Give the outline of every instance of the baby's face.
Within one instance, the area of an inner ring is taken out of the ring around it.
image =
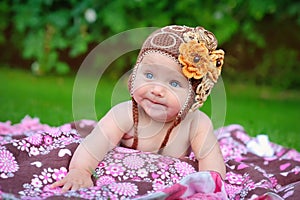
[[[176,62],[170,58],[162,55],[158,53],[150,53],[145,56],[140,64],[139,64],[134,82],[133,91],[133,96],[136,101],[144,110],[151,118],[157,121],[167,122],[175,119],[176,116],[183,106],[187,98],[188,94],[189,87],[189,83],[186,77],[182,74],[180,65]]]

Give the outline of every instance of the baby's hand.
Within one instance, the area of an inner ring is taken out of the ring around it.
[[[85,188],[93,186],[93,183],[91,178],[91,174],[88,173],[82,170],[76,169],[71,169],[68,173],[63,179],[56,182],[51,185],[51,188],[60,187],[58,186],[63,186],[62,189],[62,193],[66,192],[70,190],[77,190],[81,188]]]

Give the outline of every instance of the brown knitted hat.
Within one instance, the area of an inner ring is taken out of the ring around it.
[[[147,38],[142,47],[139,54],[138,61],[142,58],[147,51],[158,51],[166,53],[173,57],[177,60],[179,55],[179,48],[182,43],[186,43],[186,42],[192,39],[187,37],[193,37],[199,39],[204,42],[209,51],[214,51],[217,46],[217,41],[214,35],[210,32],[201,27],[191,28],[192,27],[182,26],[173,25],[171,26],[167,26],[157,30],[154,32]]]
[[[194,111],[203,105],[209,95],[221,72],[224,58],[224,50],[216,50],[217,46],[217,40],[213,33],[210,32],[201,27],[195,27],[195,28],[184,26],[171,25],[161,28],[154,32],[147,38],[142,47],[138,56],[137,61],[130,79],[129,82],[129,87],[132,97],[133,91],[133,87],[137,68],[145,55],[152,52],[156,52],[169,57],[181,65],[183,75],[187,77],[190,83],[190,91],[185,103],[174,122],[174,125],[169,130],[161,146],[161,149],[165,147],[172,129],[180,123],[185,117],[189,110]],[[135,132],[134,143],[131,148],[136,148],[138,144],[137,128],[138,120],[137,104],[133,98],[133,113]]]
[[[193,96],[194,100],[189,102],[188,109],[196,110],[197,108],[201,107],[206,100],[218,78],[221,72],[224,58],[224,50],[216,50],[217,46],[217,40],[213,33],[210,32],[201,27],[192,28],[185,26],[172,25],[161,28],[154,32],[147,38],[142,47],[138,56],[136,68],[145,55],[151,52],[156,52],[168,56],[181,65],[183,74],[190,80],[194,94]]]

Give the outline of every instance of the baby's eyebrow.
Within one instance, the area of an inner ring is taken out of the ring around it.
[[[139,68],[143,71],[147,70],[148,71],[152,71],[154,69],[152,65],[146,64],[148,65],[141,65]]]

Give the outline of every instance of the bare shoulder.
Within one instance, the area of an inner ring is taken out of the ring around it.
[[[122,102],[118,104],[116,104],[116,105],[112,107],[110,111],[119,112],[126,112],[126,115],[131,115],[132,117],[132,102],[130,101],[124,101],[126,102]],[[122,113],[117,113],[120,114]]]
[[[213,127],[212,122],[208,116],[203,112],[196,110],[193,114],[193,122],[191,126],[190,140],[192,148],[197,158],[199,158],[203,157],[208,154],[212,150],[216,143],[216,138],[213,131]]]
[[[189,114],[189,119],[190,117],[192,122],[191,126],[192,132],[197,133],[202,132],[206,130],[208,130],[208,131],[213,129],[213,127],[211,119],[203,112],[199,110],[197,110]]]
[[[220,173],[223,178],[225,178],[226,171],[222,154],[219,146],[218,141],[213,131],[213,127],[211,119],[204,113],[199,110],[192,113],[193,121],[192,127],[194,131],[192,131],[190,139],[192,149],[198,161],[199,165],[199,170],[211,170]]]
[[[115,124],[119,127],[119,129],[125,132],[131,129],[133,125],[132,109],[132,105],[131,101],[125,101],[127,102],[123,102],[116,105],[111,108],[104,118],[104,119],[107,118],[111,120],[114,120]]]

